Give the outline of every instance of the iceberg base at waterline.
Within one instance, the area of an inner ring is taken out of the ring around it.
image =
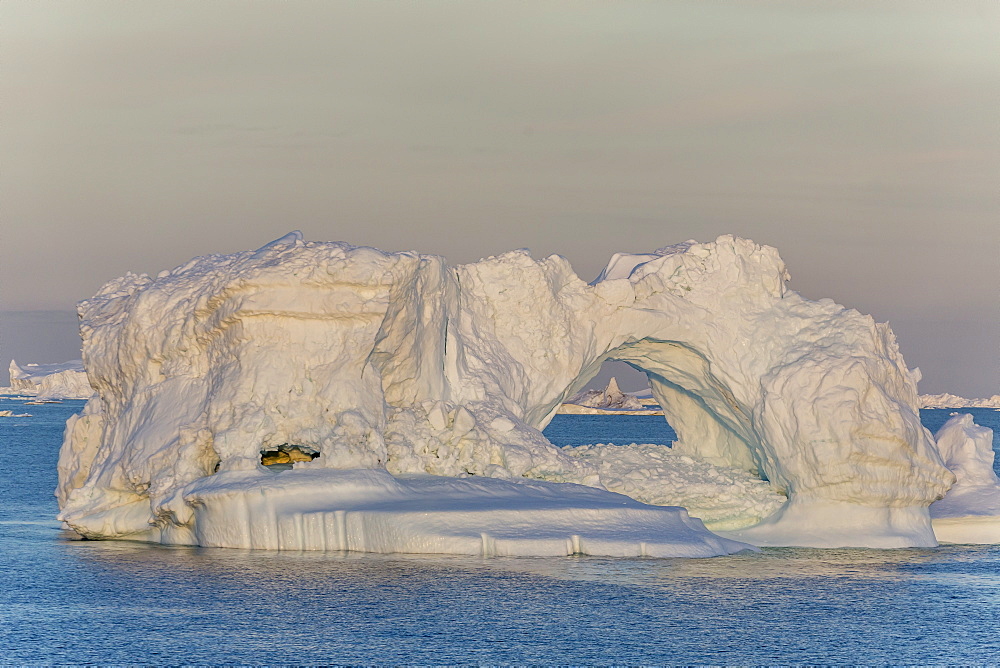
[[[847,502],[797,496],[790,499],[783,508],[757,525],[739,530],[720,532],[720,535],[762,547],[860,547],[888,549],[910,547],[933,547],[938,545],[927,509],[923,506],[879,507]]]
[[[66,513],[61,518],[83,537],[113,537],[162,543],[236,548],[505,556],[562,556],[575,554],[621,557],[712,557],[756,548],[712,533],[682,508],[645,505],[626,496],[576,484],[521,480],[515,481],[476,477],[456,478],[426,475],[393,476],[382,470],[333,470],[304,466],[277,473],[268,470],[224,472],[190,483],[156,511],[157,525],[150,525],[148,499],[134,500],[135,509],[79,517]]]
[[[993,430],[975,423],[973,415],[956,413],[938,430],[933,439],[937,451],[947,468],[954,474],[956,481],[943,497],[928,506],[869,506],[859,499],[857,503],[827,500],[806,495],[793,495],[784,506],[758,524],[742,529],[718,532],[722,535],[758,546],[786,546],[819,547],[849,546],[883,548],[935,546],[939,543],[976,544],[1000,544],[1000,480],[994,470]]]
[[[946,497],[948,503],[937,502],[942,506],[931,506],[932,524],[935,536],[942,543],[969,544],[1000,544],[1000,486],[992,488],[960,489]],[[962,510],[954,509],[961,503]]]

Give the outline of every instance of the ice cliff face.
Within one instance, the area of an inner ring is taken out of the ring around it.
[[[615,255],[598,280],[586,285],[559,255],[536,261],[522,250],[453,268],[439,257],[305,241],[294,233],[254,252],[202,257],[154,278],[129,274],[108,284],[79,306],[85,365],[98,395],[69,424],[59,463],[61,518],[83,535],[108,538],[192,523],[193,489],[219,473],[260,471],[261,453],[293,444],[320,456],[296,469],[385,469],[392,474],[526,478],[606,487],[601,466],[553,447],[540,432],[566,399],[580,391],[607,359],[626,361],[647,372],[655,396],[679,435],[676,452],[711,464],[753,472],[789,498],[789,504],[740,539],[769,544],[933,545],[927,506],[945,493],[954,480],[918,419],[916,388],[888,327],[828,300],[808,301],[786,287],[786,269],[774,249],[726,235],[711,243],[686,242],[643,255]],[[634,476],[628,494],[641,502],[664,498],[662,478]],[[741,524],[728,516],[727,529]]]
[[[36,395],[42,399],[87,399],[93,395],[94,391],[90,384],[82,362],[78,360],[53,364],[41,364],[29,363],[22,366],[12,359],[9,368],[11,391]]]

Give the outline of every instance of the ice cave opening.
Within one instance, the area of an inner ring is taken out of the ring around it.
[[[750,419],[751,409],[741,405],[708,358],[696,349],[682,342],[647,339],[623,345],[607,354],[607,358],[628,363],[647,374],[652,392],[678,436],[677,447],[714,463],[745,469],[763,477],[765,468],[760,460],[760,445]]]

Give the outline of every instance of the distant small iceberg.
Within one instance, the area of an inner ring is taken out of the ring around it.
[[[920,408],[1000,408],[1000,393],[988,398],[974,398],[970,399],[948,393],[932,395],[919,395]]]
[[[15,360],[11,360],[9,368],[10,388],[0,388],[0,393],[35,396],[39,400],[74,399],[88,399],[94,394],[94,390],[90,385],[82,360],[72,360],[67,362],[47,364],[29,363],[19,365]]]
[[[1000,480],[994,470],[993,430],[976,424],[971,414],[955,414],[935,433],[935,440],[940,454],[946,465],[956,475],[956,482],[943,498],[929,506],[933,528],[939,541],[953,543],[1000,543]]]
[[[595,390],[583,391],[575,395],[561,406],[558,413],[563,414],[636,415],[664,415],[648,388],[644,392],[636,393],[626,393],[621,391],[613,376],[604,390]]]

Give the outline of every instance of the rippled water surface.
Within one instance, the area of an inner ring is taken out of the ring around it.
[[[609,559],[582,557],[547,559],[498,559],[261,552],[70,540],[54,520],[55,463],[64,420],[81,402],[21,407],[20,401],[4,400],[0,408],[33,413],[32,418],[0,418],[0,659],[4,663],[755,663],[997,663],[1000,659],[1000,548],[965,546],[902,550],[828,550],[780,549],[713,559]],[[600,417],[613,422],[599,427],[615,434],[592,441],[659,442],[620,422],[634,418]],[[936,429],[950,411],[925,411],[925,424]],[[978,422],[997,428],[997,411],[975,411]]]

